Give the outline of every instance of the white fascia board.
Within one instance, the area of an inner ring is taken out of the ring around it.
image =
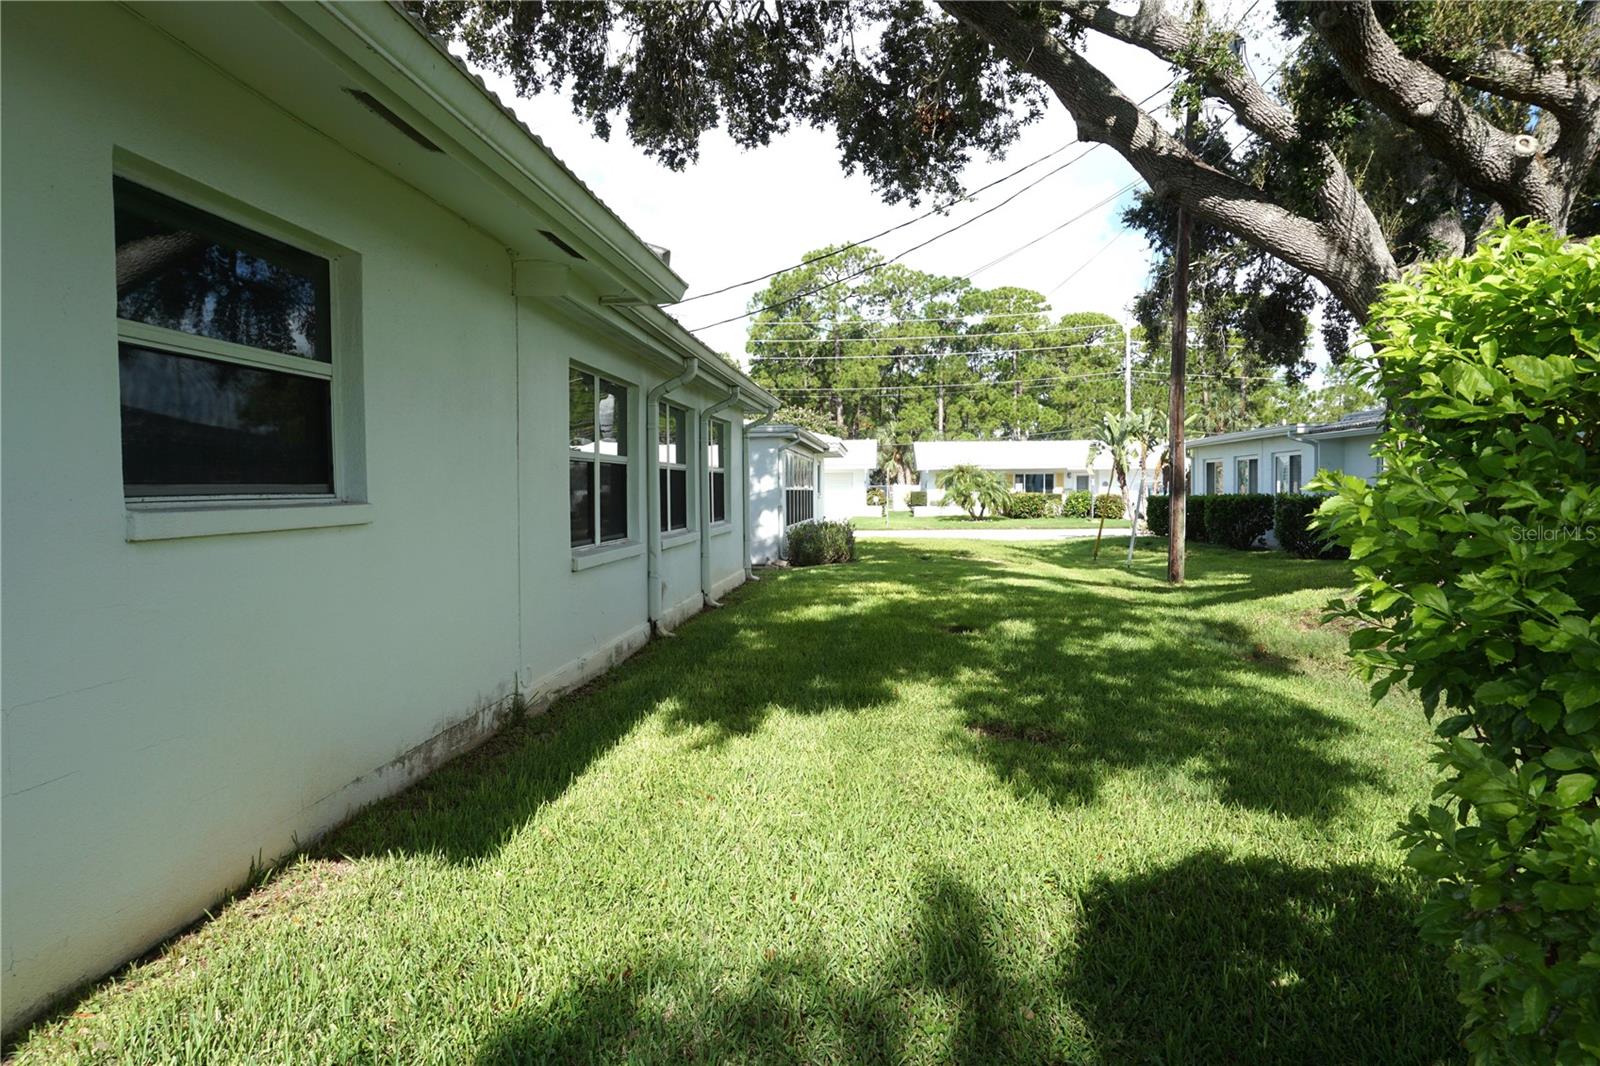
[[[596,253],[599,264],[633,295],[650,302],[673,302],[687,290],[687,283],[507,110],[492,93],[415,21],[392,5],[383,3],[337,3],[324,0],[316,5],[271,5],[274,15],[320,39],[408,105],[469,157],[482,178],[501,181],[578,237],[583,250]]]

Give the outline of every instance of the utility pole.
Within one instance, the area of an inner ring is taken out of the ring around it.
[[[1169,409],[1169,452],[1171,459],[1172,482],[1169,498],[1168,578],[1170,584],[1181,585],[1185,577],[1186,552],[1187,468],[1184,437],[1189,281],[1189,267],[1192,224],[1189,212],[1180,204],[1178,210],[1171,324],[1172,334]],[[1192,151],[1196,119],[1195,107],[1191,98],[1185,120],[1185,143]],[[1195,19],[1199,24],[1204,18],[1203,0],[1195,0]]]
[[[1123,365],[1124,387],[1124,414],[1131,414],[1132,410],[1131,320],[1123,320],[1122,329],[1124,336],[1124,354]]]

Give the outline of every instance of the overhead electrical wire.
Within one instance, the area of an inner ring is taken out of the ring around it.
[[[1065,382],[1120,378],[1121,370],[1061,375],[1054,375],[1030,378],[998,379],[971,382],[943,383],[912,383],[901,385],[883,385],[832,387],[824,386],[765,386],[769,391],[795,393],[827,392],[831,393],[854,392],[898,392],[910,389],[936,389],[945,390],[979,388],[990,388],[999,386]]]
[[[1054,168],[1001,201],[957,224],[942,231],[923,241],[904,250],[887,260],[864,267],[846,276],[766,306],[706,325],[692,328],[693,332],[712,328],[758,314],[768,310],[787,305],[805,297],[890,265],[907,255],[962,229],[1013,201],[1023,193],[1033,188],[1047,178],[1063,171],[1080,161],[1101,146],[1101,142],[1096,142],[1060,166]],[[733,284],[716,291],[723,292],[769,278],[797,267],[793,266],[760,277]],[[1178,78],[1174,77],[1168,83],[1137,102],[1136,106],[1142,107],[1153,98],[1175,85]],[[1020,247],[971,273],[976,273],[989,267],[1022,250]],[[798,266],[817,261],[824,257],[817,257],[811,260],[802,261]],[[963,277],[953,280],[965,280]],[[713,295],[708,292],[706,296]]]
[[[1086,349],[1100,346],[1093,342],[1080,342],[1071,344],[1011,348],[996,346],[976,349],[971,351],[936,351],[925,349],[891,354],[869,355],[856,354],[820,355],[790,355],[754,356],[763,363],[788,362],[836,361],[881,361],[895,359],[940,358],[1026,354],[1036,352],[1049,352]]]
[[[990,333],[909,335],[897,337],[876,337],[870,336],[852,337],[768,338],[751,338],[748,343],[759,344],[818,344],[838,342],[857,342],[880,343],[904,340],[916,340],[937,337],[944,339],[972,339],[1013,337],[1051,333],[1065,333],[1106,330],[1121,330],[1121,324],[1116,322],[1095,324],[1083,324],[1014,331],[1003,333]],[[1049,312],[1036,312],[1037,316],[1046,317]],[[855,325],[856,320],[844,325]]]

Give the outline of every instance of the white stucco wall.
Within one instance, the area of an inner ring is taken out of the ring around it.
[[[636,350],[560,318],[518,281],[505,245],[236,83],[119,6],[9,6],[4,14],[3,293],[3,924],[0,941],[6,1023],[183,925],[244,877],[253,859],[281,855],[480,736],[518,683],[537,698],[592,674],[646,639],[644,553],[575,572],[566,521],[568,360],[578,360],[634,385],[633,441],[643,441],[643,392],[670,372],[641,362]],[[345,249],[359,266],[358,303],[341,306],[351,339],[339,357],[362,370],[358,399],[369,524],[130,543],[122,486],[111,182],[114,157],[133,157]],[[664,607],[674,619],[700,605],[697,533],[663,551]],[[735,433],[728,523],[712,537],[714,582],[722,590],[743,579]],[[641,542],[646,503],[642,451],[636,451],[630,512]],[[726,394],[701,385],[673,397],[694,408]]]

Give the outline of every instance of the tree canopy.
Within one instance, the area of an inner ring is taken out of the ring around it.
[[[694,159],[703,133],[721,125],[741,146],[758,147],[798,124],[833,128],[844,168],[864,172],[888,201],[952,193],[974,155],[1000,156],[1053,97],[1072,114],[1080,139],[1108,144],[1130,162],[1155,194],[1324,285],[1349,314],[1362,321],[1379,288],[1411,260],[1468,248],[1486,219],[1531,217],[1565,233],[1573,219],[1595,213],[1584,192],[1600,146],[1600,4],[1419,1],[1378,5],[1369,0],[1279,0],[1279,27],[1296,45],[1276,88],[1254,75],[1232,25],[1144,0],[1129,14],[1102,0],[1003,3],[789,2],[623,2],[517,3],[510,0],[412,0],[427,26],[462,40],[472,61],[510,75],[521,94],[560,89],[602,137],[621,114],[630,139],[667,166],[681,168]],[[1208,159],[1126,95],[1082,53],[1090,34],[1112,38],[1153,54],[1179,72],[1178,102],[1213,101],[1249,133],[1247,150],[1237,162]],[[1382,173],[1407,180],[1368,181],[1375,154],[1391,160]]]

